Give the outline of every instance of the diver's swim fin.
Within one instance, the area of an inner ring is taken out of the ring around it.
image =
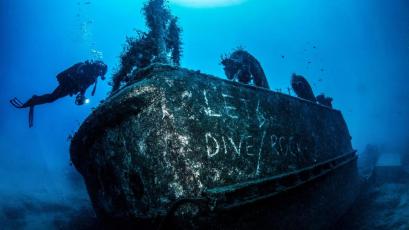
[[[28,106],[24,106],[24,105],[18,98],[14,97],[14,98],[10,100],[10,103],[16,108],[24,108]],[[34,115],[34,105],[32,105],[31,107],[30,105],[29,112],[29,126],[30,128],[33,127]]]
[[[15,97],[14,98],[10,100],[10,102],[14,107],[19,108],[23,108],[23,104],[20,100]]]
[[[30,106],[29,113],[29,128],[33,127],[34,113],[34,106]]]

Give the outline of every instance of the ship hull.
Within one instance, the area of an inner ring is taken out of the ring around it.
[[[280,93],[227,81],[189,70],[156,65],[134,75],[134,81],[112,96],[92,113],[82,125],[72,140],[70,152],[73,163],[83,176],[95,210],[100,219],[109,222],[149,227],[214,228],[260,228],[295,229],[301,225],[306,229],[318,229],[326,227],[340,216],[354,199],[357,191],[356,156],[351,144],[348,130],[342,115],[339,111]]]

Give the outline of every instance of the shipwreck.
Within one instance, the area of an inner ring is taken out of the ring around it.
[[[223,79],[180,67],[181,44],[177,19],[171,15],[163,0],[148,0],[143,9],[149,31],[140,33],[137,39],[129,39],[127,48],[121,57],[121,69],[113,76],[113,89],[111,95],[93,111],[80,127],[72,139],[70,150],[72,162],[83,177],[95,211],[101,222],[115,228],[124,227],[135,229],[325,229],[335,222],[350,206],[358,193],[359,181],[356,163],[356,155],[347,126],[340,111],[306,100],[266,89],[268,85],[261,67],[257,60],[247,53],[238,51],[228,59],[222,61],[229,80],[239,76],[231,70],[248,65],[235,62],[243,54],[256,68],[240,70],[239,81],[248,82],[253,75],[261,76],[259,83],[263,88]]]
[[[309,101],[265,89],[225,80],[179,67],[164,65],[152,65],[134,74],[134,80],[110,97],[87,118],[73,137],[70,150],[72,161],[84,179],[96,213],[101,220],[111,223],[120,223],[132,226],[170,228],[208,228],[231,229],[267,228],[284,229],[321,229],[327,227],[339,218],[353,202],[357,194],[359,181],[356,166],[356,154],[351,145],[351,138],[341,112]]]

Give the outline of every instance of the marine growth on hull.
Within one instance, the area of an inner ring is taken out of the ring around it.
[[[340,111],[332,109],[331,100],[323,95],[316,97],[305,77],[294,74],[291,81],[292,88],[299,98],[271,90],[265,73],[259,61],[246,50],[239,48],[221,58],[227,80],[180,67],[181,52],[181,29],[178,25],[178,18],[172,15],[165,0],[149,0],[144,6],[143,11],[148,31],[139,31],[137,37],[128,38],[120,60],[120,68],[114,75],[111,95],[85,121],[72,139],[70,151],[72,161],[84,178],[95,210],[99,218],[108,224],[123,224],[127,226],[194,229],[202,228],[243,229],[255,228],[260,229],[272,227],[295,229],[300,226],[327,227],[348,208],[357,193],[356,155],[352,147],[348,129]],[[302,217],[292,210],[305,210]]]

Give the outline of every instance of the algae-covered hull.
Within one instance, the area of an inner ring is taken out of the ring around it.
[[[314,229],[326,227],[343,213],[355,197],[357,190],[356,157],[351,145],[349,133],[341,113],[335,110],[280,93],[224,80],[189,70],[156,65],[134,75],[135,81],[122,89],[97,108],[86,120],[73,138],[70,149],[72,161],[84,178],[95,210],[100,220],[153,227],[216,228],[260,228],[295,229],[300,227]]]

